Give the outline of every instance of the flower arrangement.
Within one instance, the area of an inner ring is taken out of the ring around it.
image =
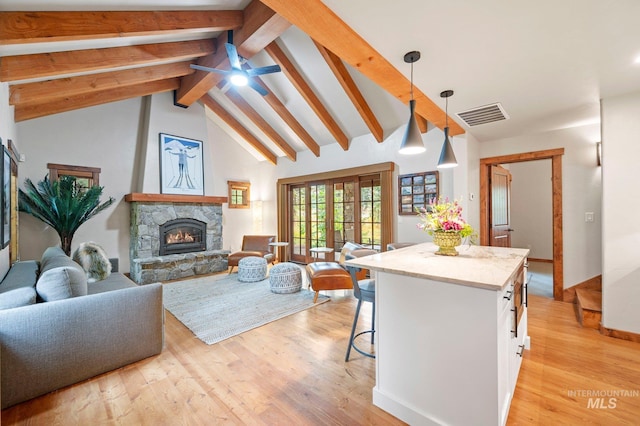
[[[437,200],[432,200],[428,209],[422,208],[416,209],[421,222],[417,224],[418,228],[432,235],[437,231],[442,231],[450,233],[456,233],[463,237],[475,237],[475,230],[462,218],[462,207],[458,200],[450,201],[448,198],[444,199],[440,198]]]

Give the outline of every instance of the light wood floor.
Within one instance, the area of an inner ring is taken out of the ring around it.
[[[2,425],[87,425],[110,424],[137,425],[201,425],[224,424],[277,425],[394,425],[403,423],[371,404],[371,390],[374,384],[374,360],[352,352],[352,361],[345,363],[344,358],[355,302],[348,292],[333,292],[331,301],[211,346],[206,346],[168,312],[166,318],[166,344],[162,354],[2,411]],[[570,391],[640,391],[640,344],[602,336],[596,330],[580,328],[575,319],[572,305],[532,295],[529,310],[532,350],[526,352],[510,413],[508,425],[604,424],[640,424],[640,396],[617,397],[615,408],[588,408],[588,396],[570,396]],[[362,312],[363,327],[367,326],[370,310]]]

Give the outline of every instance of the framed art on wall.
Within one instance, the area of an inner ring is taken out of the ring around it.
[[[160,172],[161,194],[168,194],[199,195],[204,195],[203,145],[202,141],[161,133],[160,134]]]
[[[416,215],[416,209],[427,208],[430,203],[438,198],[438,171],[425,172],[412,174],[400,175],[398,179],[399,211],[399,215]]]
[[[2,248],[4,248],[10,243],[11,229],[11,196],[10,192],[11,180],[11,159],[8,150],[3,147],[2,176],[2,200],[1,204],[2,208],[1,220],[2,224]]]

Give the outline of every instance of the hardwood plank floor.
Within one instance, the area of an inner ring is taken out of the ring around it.
[[[375,379],[375,361],[352,351],[352,360],[345,364],[344,359],[355,303],[348,291],[331,292],[331,301],[210,346],[201,342],[168,312],[166,316],[166,344],[162,354],[1,411],[3,425],[209,425],[213,424],[288,425],[395,425],[403,423],[371,404],[371,392]],[[624,391],[640,394],[640,344],[602,336],[595,330],[581,328],[575,319],[573,305],[531,295],[529,309],[529,332],[533,346],[525,355],[508,421],[508,425],[591,424],[638,424],[640,417],[640,396],[617,396],[615,408],[590,408],[587,392]],[[363,330],[368,324],[370,308],[365,304],[360,320]],[[603,407],[608,406],[610,397],[606,395]]]

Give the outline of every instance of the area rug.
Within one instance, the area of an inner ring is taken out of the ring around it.
[[[313,303],[314,292],[303,288],[300,292],[288,294],[276,294],[271,292],[268,279],[251,283],[238,282],[236,273],[231,275],[212,276],[164,284],[163,289],[163,299],[165,308],[205,343],[210,345],[239,334],[328,301],[329,297],[320,295],[317,302]]]

